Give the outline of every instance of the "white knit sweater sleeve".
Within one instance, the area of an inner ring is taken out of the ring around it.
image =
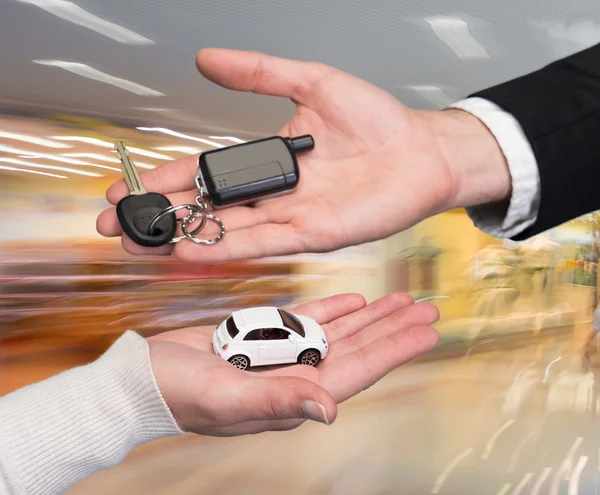
[[[182,434],[157,386],[151,366],[148,344],[144,338],[129,330],[117,340],[99,359],[87,365],[68,370],[41,382],[24,387],[0,398],[0,494],[54,495],[62,493],[72,485],[95,472],[115,466],[136,446],[157,438]]]

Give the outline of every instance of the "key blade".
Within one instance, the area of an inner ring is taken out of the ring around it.
[[[129,152],[122,141],[117,141],[115,144],[115,149],[117,150],[117,154],[121,162],[121,167],[124,178],[131,195],[142,195],[147,193],[147,192],[142,182],[136,167],[129,157]]]

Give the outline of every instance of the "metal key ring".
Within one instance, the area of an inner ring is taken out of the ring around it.
[[[173,238],[169,243],[176,243],[185,238],[196,234],[205,227],[207,220],[207,214],[198,206],[190,204],[185,204],[174,207],[172,206],[166,208],[154,216],[149,227],[149,233],[152,232],[156,224],[164,217],[169,214],[171,214],[182,209],[188,209],[188,211],[197,218],[201,215],[202,219],[199,226],[197,227],[189,234],[185,229],[183,236]],[[182,219],[177,219],[178,222],[182,222],[182,230],[185,223],[184,220],[189,217],[186,217]]]
[[[199,239],[193,236],[195,235],[197,229],[191,232],[192,233],[187,232],[186,221],[182,221],[182,229],[184,236],[196,243],[201,244],[209,245],[214,244],[223,238],[225,233],[225,229],[224,225],[220,219],[214,215],[206,213],[204,215],[206,219],[211,220],[218,224],[221,230],[219,235],[212,239]]]

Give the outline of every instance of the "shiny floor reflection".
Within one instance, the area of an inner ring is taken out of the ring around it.
[[[188,436],[151,443],[136,450],[117,468],[96,474],[68,491],[68,495],[91,494],[301,494],[528,494],[597,494],[600,475],[598,429],[595,407],[594,370],[590,371],[580,354],[572,351],[572,340],[565,336],[542,344],[526,345],[516,349],[498,349],[447,359],[425,360],[407,365],[387,377],[376,386],[343,405],[336,424],[329,427],[309,423],[295,431],[225,439]]]

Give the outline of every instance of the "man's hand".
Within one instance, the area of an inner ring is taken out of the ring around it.
[[[326,65],[280,59],[258,53],[205,48],[199,52],[196,60],[198,69],[205,77],[226,88],[288,98],[296,104],[296,114],[278,133],[283,136],[314,135],[315,149],[298,157],[302,180],[293,194],[256,202],[253,206],[234,207],[218,213],[228,230],[223,240],[211,246],[200,246],[184,240],[175,246],[174,253],[181,260],[219,262],[307,252],[323,252],[384,238],[407,228],[430,216],[454,207],[500,201],[510,192],[510,176],[500,149],[493,137],[477,119],[462,111],[420,112],[405,107],[390,94],[360,79]],[[141,174],[146,189],[167,195],[173,205],[193,203],[197,192],[194,185],[198,156],[175,161]],[[142,248],[123,235],[113,207],[101,213],[97,223],[98,231],[105,236],[122,236],[123,247],[132,254],[170,254],[172,245],[155,248]],[[123,180],[108,189],[107,198],[113,205],[129,193]]]
[[[295,365],[266,370],[242,371],[214,355],[211,344],[214,327],[191,328],[164,333],[148,339],[153,370],[160,390],[180,427],[184,431],[216,436],[231,436],[273,430],[287,430],[295,428],[308,419],[330,424],[335,420],[338,404],[368,388],[397,367],[432,348],[439,340],[438,334],[430,327],[439,317],[437,309],[429,303],[414,303],[408,294],[393,294],[367,305],[361,295],[344,294],[305,304],[291,311],[312,317],[323,326],[330,344],[329,355],[315,367]]]

